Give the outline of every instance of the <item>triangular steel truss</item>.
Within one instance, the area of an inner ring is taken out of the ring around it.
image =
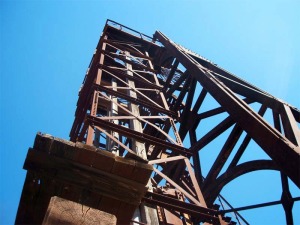
[[[124,157],[134,158],[155,166],[149,185],[149,190],[144,198],[144,202],[150,204],[156,211],[158,216],[156,221],[160,224],[196,224],[200,223],[223,224],[247,224],[246,220],[238,213],[239,210],[277,204],[282,204],[285,210],[287,224],[293,224],[292,210],[294,201],[300,198],[292,198],[289,190],[288,179],[292,180],[300,188],[300,133],[299,129],[300,113],[298,109],[280,100],[212,63],[208,60],[175,43],[158,31],[150,37],[113,21],[108,20],[89,67],[80,92],[73,126],[70,135],[72,141],[80,141],[106,151],[110,151]],[[241,175],[258,170],[275,170],[281,173],[283,195],[279,201],[239,208],[234,208],[219,194],[224,186]],[[269,157],[253,160],[244,162],[240,160],[252,139]],[[210,151],[211,148],[217,148],[217,155],[208,172],[203,175],[201,158],[202,151]],[[227,208],[218,209],[214,203],[218,198]],[[224,214],[233,211],[235,216],[231,219]],[[145,219],[140,222],[149,224],[149,220]]]

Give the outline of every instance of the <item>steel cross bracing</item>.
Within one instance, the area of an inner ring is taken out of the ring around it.
[[[248,224],[247,220],[240,215],[238,211],[282,203],[284,209],[287,223],[293,225],[293,203],[300,198],[291,196],[288,179],[300,187],[300,132],[298,127],[300,120],[300,113],[298,109],[278,99],[219,67],[202,57],[173,42],[160,32],[156,32],[152,38],[108,19],[90,64],[80,91],[73,125],[70,135],[72,141],[80,141],[106,151],[111,151],[118,155],[145,161],[154,166],[154,171],[148,184],[149,190],[142,200],[150,207],[157,218],[152,220],[147,217],[141,219],[139,223],[180,224],[197,224],[201,223],[214,224]],[[264,203],[257,200],[258,204],[234,208],[220,194],[225,185],[244,174],[259,170],[276,170],[281,174],[282,196],[274,202]],[[201,156],[202,152],[209,151],[215,142],[224,144],[217,149],[217,155],[208,172],[203,175]],[[268,159],[264,158],[245,162],[240,161],[251,141],[257,143],[259,148],[268,155]],[[232,217],[226,216],[230,212],[234,212]],[[205,124],[215,124],[211,128]],[[216,202],[223,206],[219,209]],[[260,106],[257,111],[254,106]]]

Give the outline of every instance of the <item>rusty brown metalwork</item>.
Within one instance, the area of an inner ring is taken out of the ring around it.
[[[79,94],[74,122],[70,134],[70,140],[74,142],[79,141],[95,146],[102,151],[109,151],[126,158],[133,158],[138,161],[147,162],[154,166],[154,171],[148,183],[148,193],[143,197],[144,204],[149,204],[147,210],[140,209],[140,219],[136,220],[138,224],[168,224],[248,224],[238,211],[282,203],[285,211],[287,224],[293,224],[292,204],[300,198],[291,198],[287,179],[291,180],[300,188],[300,132],[298,127],[300,120],[300,111],[292,106],[217,66],[208,60],[192,52],[177,44],[158,31],[151,37],[108,19],[90,64]],[[280,201],[235,208],[228,203],[226,208],[219,210],[215,203],[222,198],[218,197],[224,186],[241,175],[258,170],[273,170],[281,172],[283,194]],[[207,174],[203,174],[201,167],[201,153],[210,143],[214,142],[228,130],[230,135],[223,140],[223,146]],[[241,163],[240,160],[251,140],[255,141],[264,152],[269,156],[269,160],[261,159]],[[267,110],[271,110],[274,121],[274,126],[263,117]],[[213,128],[201,127],[202,121],[218,121]],[[207,109],[202,109],[204,102],[214,100],[216,104]],[[261,108],[257,111],[250,106],[255,103]],[[233,218],[226,215],[230,212],[234,212]],[[153,216],[158,219],[149,220]],[[141,204],[140,208],[146,206]]]

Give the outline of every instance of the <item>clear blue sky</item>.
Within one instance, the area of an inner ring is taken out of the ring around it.
[[[28,148],[32,146],[36,132],[40,131],[67,139],[72,124],[77,98],[77,93],[107,18],[114,20],[151,36],[158,29],[175,41],[207,58],[244,79],[299,108],[300,104],[299,88],[300,84],[300,1],[279,0],[207,1],[161,1],[157,0],[147,1],[103,1],[57,1],[38,0],[34,1],[12,1],[0,0],[0,104],[0,218],[1,224],[13,224],[26,172],[22,168]],[[281,207],[272,208],[251,213],[242,214],[253,224],[283,224],[284,220]],[[244,190],[224,191],[229,200],[236,193],[242,197],[250,196],[252,204],[261,203],[265,200],[275,201],[280,199],[280,191],[267,185],[262,195],[267,197],[256,202],[251,185],[244,185]],[[263,176],[278,179],[278,174],[263,172]],[[299,190],[293,186],[293,196],[300,196]],[[236,202],[234,206],[244,206],[248,202]],[[300,216],[295,219],[296,224],[300,224]],[[241,178],[240,182],[253,176],[248,174],[245,179]],[[299,201],[295,205],[300,212]]]

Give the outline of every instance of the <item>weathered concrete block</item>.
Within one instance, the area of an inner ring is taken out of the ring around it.
[[[89,225],[116,225],[117,220],[115,215],[111,214],[92,208],[86,206],[78,203],[54,196],[51,200],[49,204],[47,212],[44,218],[43,225],[55,225],[59,224],[76,225],[80,225],[84,224]]]

